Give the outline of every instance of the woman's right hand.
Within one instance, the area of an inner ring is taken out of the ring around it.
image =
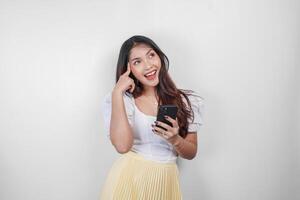
[[[130,73],[131,72],[129,63],[127,63],[127,71],[125,73],[121,75],[114,88],[114,91],[118,91],[123,93],[124,92],[128,90],[129,89],[130,89],[130,93],[134,92],[135,84],[133,79],[129,77]]]

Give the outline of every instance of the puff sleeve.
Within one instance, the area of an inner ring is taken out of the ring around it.
[[[102,105],[102,114],[104,125],[104,130],[107,137],[110,138],[110,125],[112,109],[112,94],[111,92],[107,94],[106,94],[103,100]],[[134,111],[134,101],[132,95],[128,96],[124,93],[123,95],[123,99],[126,112],[129,124],[132,126],[133,126]]]
[[[198,96],[191,95],[190,97],[189,95],[189,99],[191,103],[191,109],[193,110],[194,114],[194,118],[193,122],[192,119],[188,119],[189,124],[188,128],[188,132],[198,132],[203,124],[203,120],[204,106],[204,99]]]

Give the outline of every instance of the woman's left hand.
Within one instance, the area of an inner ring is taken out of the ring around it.
[[[153,129],[152,130],[154,133],[164,138],[170,142],[173,143],[173,140],[177,137],[179,136],[179,128],[177,118],[175,119],[177,120],[172,119],[171,117],[165,116],[165,119],[172,123],[172,126],[170,126],[167,124],[159,121],[155,121],[155,124],[153,125],[152,126]],[[163,129],[157,126],[160,126],[166,129],[166,130]]]

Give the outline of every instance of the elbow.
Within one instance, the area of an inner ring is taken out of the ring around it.
[[[133,144],[133,140],[129,138],[125,140],[124,139],[122,140],[112,138],[111,141],[112,144],[118,153],[123,154],[124,154],[131,150]]]
[[[124,145],[120,146],[115,146],[116,151],[121,154],[124,154],[130,151],[131,148],[126,146],[122,146]]]
[[[197,156],[195,155],[193,155],[185,158],[188,160],[192,160]]]
[[[185,159],[190,160],[192,160],[196,157],[197,153],[198,152],[195,153],[185,157]]]
[[[186,159],[191,160],[192,160],[196,157],[197,153],[197,146],[195,146],[195,149],[191,152],[190,153],[187,157]]]
[[[196,154],[188,155],[182,155],[181,153],[180,157],[184,159],[191,160],[193,160],[196,156]]]

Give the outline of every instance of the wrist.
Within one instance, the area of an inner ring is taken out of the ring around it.
[[[178,146],[183,138],[179,135],[176,135],[172,137],[167,140],[172,144],[172,145],[176,147],[177,146]]]
[[[119,88],[114,88],[112,92],[113,95],[122,95],[123,94],[122,90],[117,89]]]

